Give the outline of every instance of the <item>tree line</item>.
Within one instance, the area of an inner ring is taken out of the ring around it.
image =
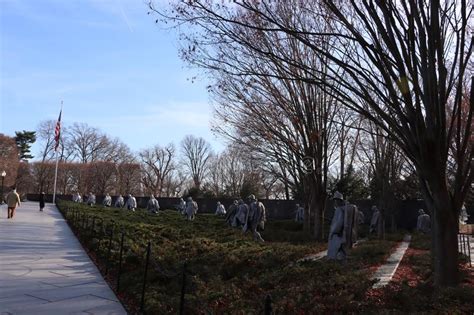
[[[306,176],[314,176],[316,161],[308,160],[309,164],[297,164],[289,158],[276,160],[260,146],[250,146],[235,138],[221,153],[216,153],[205,139],[187,135],[179,144],[156,145],[134,152],[119,139],[110,137],[99,129],[83,123],[74,123],[70,126],[63,126],[58,153],[58,171],[57,190],[59,194],[65,194],[93,192],[98,195],[113,194],[154,195],[160,197],[174,197],[190,195],[194,197],[221,198],[244,198],[255,193],[259,198],[290,199],[307,200],[305,196],[309,190],[304,180]],[[5,183],[6,188],[16,186],[20,192],[39,192],[52,193],[55,173],[54,136],[55,120],[41,122],[36,131],[17,132],[15,137],[1,136],[0,143],[3,153],[0,158],[8,174]],[[343,142],[334,137],[330,159],[327,189],[341,191],[350,199],[376,198],[380,193],[375,177],[376,157],[384,152],[375,146],[373,136],[337,124],[333,130],[339,134],[345,133]],[[393,200],[420,198],[410,166],[401,156],[391,155],[400,165],[392,175],[391,183]],[[40,146],[35,159],[29,149],[36,140]]]
[[[215,153],[211,146],[205,139],[188,135],[176,146],[173,142],[163,146],[157,144],[135,152],[119,139],[110,137],[99,129],[83,123],[74,123],[70,126],[63,125],[58,153],[58,169],[57,194],[71,194],[77,192],[84,194],[91,192],[99,195],[112,194],[154,195],[158,197],[175,197],[189,195],[196,197],[223,198],[239,198],[254,193],[263,198],[283,198],[281,186],[274,180],[268,185],[264,171],[259,165],[251,162],[248,156],[239,154],[230,146],[220,153]],[[14,137],[0,135],[1,154],[0,159],[1,165],[7,172],[5,187],[16,186],[20,192],[37,192],[53,193],[56,160],[54,148],[55,144],[54,138],[55,120],[41,122],[36,131],[25,131]],[[31,144],[38,140],[39,151],[34,160],[30,150]],[[29,141],[24,141],[25,135],[29,137]]]

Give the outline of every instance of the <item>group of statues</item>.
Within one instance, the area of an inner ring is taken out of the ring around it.
[[[251,194],[247,199],[248,203],[245,203],[243,199],[233,201],[233,202],[226,213],[225,207],[219,202],[217,204],[216,215],[221,215],[225,216],[225,220],[229,226],[233,227],[242,228],[242,232],[246,234],[247,230],[252,232],[254,240],[260,242],[265,242],[258,230],[264,230],[266,219],[266,210],[264,205],[256,199],[255,195]]]
[[[359,225],[363,224],[365,220],[363,212],[358,210],[356,206],[345,201],[342,194],[336,191],[332,198],[334,202],[334,213],[329,231],[327,259],[343,260],[347,257],[347,252],[357,240]],[[233,201],[227,212],[222,202],[217,202],[215,215],[224,216],[228,225],[233,227],[242,228],[243,233],[251,231],[255,241],[264,242],[259,230],[263,230],[266,219],[266,210],[264,205],[256,199],[254,195],[250,195],[245,203],[243,199]],[[181,197],[177,209],[188,221],[194,220],[199,207],[192,197],[188,197],[186,202]],[[377,233],[384,224],[381,213],[375,204],[372,208],[372,216],[370,221],[369,234]],[[137,200],[132,194],[128,194],[126,201],[121,194],[115,200],[114,207],[127,209],[134,212],[137,207]],[[422,233],[429,233],[431,227],[430,216],[420,209],[418,214],[416,230]],[[83,198],[79,193],[75,193],[71,199],[75,202],[80,203],[84,202],[93,207],[96,203],[96,197],[92,192]],[[152,194],[147,204],[147,210],[151,213],[158,214],[160,209],[159,201]],[[295,222],[303,222],[305,217],[304,208],[296,203]],[[112,207],[112,197],[107,193],[102,202],[103,207]],[[459,216],[460,224],[465,224],[468,218],[464,205]]]
[[[198,206],[196,202],[192,200],[192,197],[188,197],[187,202],[185,202],[182,197],[178,206],[178,210],[189,220],[194,220],[196,214],[198,209]],[[127,209],[131,211],[135,211],[137,207],[137,203],[136,199],[132,194],[128,194],[126,199],[120,194],[116,199],[113,207],[119,208],[123,208]],[[93,193],[89,193],[83,200],[82,196],[78,193],[74,193],[72,197],[72,201],[78,203],[82,203],[84,199],[87,205],[94,206],[96,203],[96,197]],[[160,206],[158,201],[154,195],[150,195],[146,208],[148,212],[155,214],[159,214]],[[102,205],[106,207],[112,207],[112,197],[107,193],[102,202]]]
[[[354,244],[357,240],[358,230],[358,226],[363,220],[363,214],[355,205],[347,203],[343,198],[341,193],[336,191],[333,196],[335,211],[331,223],[328,239],[328,245],[327,258],[340,261],[345,260],[348,250],[353,247]]]
[[[357,232],[358,225],[363,224],[365,219],[362,211],[359,211],[356,206],[345,201],[341,193],[336,191],[333,196],[335,211],[331,223],[328,240],[328,247],[327,258],[340,261],[345,260],[348,250],[352,247],[357,240],[358,230]],[[430,216],[425,213],[423,209],[419,209],[416,230],[419,232],[426,234],[430,232],[431,228]],[[369,234],[378,232],[379,227],[383,229],[384,224],[380,210],[374,205],[372,208],[372,216],[369,229]],[[300,218],[297,210],[296,221]]]
[[[127,197],[126,202],[122,195],[119,195],[114,203],[114,207],[119,208],[125,208],[131,211],[135,211],[137,207],[137,202],[135,197],[131,193]],[[81,203],[85,200],[84,202],[88,205],[92,207],[96,205],[96,195],[91,192],[83,199],[81,195],[77,192],[72,195],[72,201],[77,203]],[[112,207],[112,197],[107,193],[102,202],[102,205],[106,207]],[[155,198],[158,209],[156,209],[156,214],[159,209],[158,203]],[[154,199],[153,195],[151,199]]]
[[[186,219],[186,220],[190,221],[194,220],[199,208],[197,202],[193,200],[192,196],[188,196],[186,203],[183,198],[180,198],[180,200],[178,206],[178,210]]]
[[[177,208],[177,209],[186,219],[186,220],[190,221],[194,220],[196,215],[199,208],[197,202],[196,202],[191,198],[193,197],[188,197],[186,201],[185,202],[183,198],[180,198]]]

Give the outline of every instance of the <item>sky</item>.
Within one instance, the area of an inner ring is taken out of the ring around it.
[[[157,16],[149,15],[145,0],[0,0],[0,132],[13,137],[18,130],[35,130],[41,121],[57,118],[63,101],[62,122],[66,127],[74,122],[82,122],[98,128],[113,138],[118,137],[134,151],[158,144],[165,145],[170,142],[178,144],[186,134],[205,137],[217,152],[224,148],[223,140],[213,135],[209,128],[212,115],[211,102],[206,90],[209,81],[196,69],[190,69],[186,63],[179,58],[178,49],[180,45],[176,31],[155,23]],[[156,6],[166,5],[166,1],[158,0]],[[37,153],[39,146],[35,145],[32,153]],[[197,75],[194,84],[191,79]]]

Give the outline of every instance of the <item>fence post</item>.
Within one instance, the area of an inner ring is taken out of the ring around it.
[[[271,296],[272,295],[268,294],[265,299],[265,303],[264,314],[267,315],[271,315],[273,314],[272,307],[272,301]]]
[[[110,236],[108,250],[106,264],[106,269],[105,274],[108,275],[109,266],[110,262],[111,251],[113,238],[114,230],[114,226],[115,225],[111,224],[110,232]]]
[[[103,221],[101,218],[98,218],[97,226],[98,230],[95,234],[97,238],[96,247],[95,245],[95,250],[97,253],[98,254],[100,249],[100,245],[102,237],[101,230],[101,225]],[[100,225],[99,223],[100,221]]]
[[[146,283],[148,268],[150,255],[151,249],[151,242],[148,242],[146,257],[146,258],[143,283],[141,300],[140,309],[140,310],[143,314],[144,311],[144,308]]]
[[[180,302],[180,310],[179,314],[182,315],[184,314],[185,295],[186,285],[186,274],[187,262],[185,261],[183,266],[182,277],[182,286]]]
[[[461,234],[462,240],[463,254],[466,255],[467,255],[466,245],[465,236],[464,234]]]
[[[95,235],[95,222],[96,218],[95,215],[92,219],[92,223],[91,234],[93,238]]]
[[[471,252],[470,247],[470,243],[469,234],[467,237],[467,242],[468,256],[470,267],[472,267]]]
[[[461,252],[461,244],[460,240],[461,240],[459,232],[457,236],[458,238],[458,252]]]
[[[124,233],[122,230],[120,245],[119,262],[118,271],[117,282],[117,286],[116,290],[118,294],[119,293],[120,285],[120,281],[122,269],[122,263],[123,249],[124,237]]]
[[[77,224],[78,232],[81,228],[82,216],[82,212],[80,209],[78,212]]]
[[[89,213],[88,215],[87,213],[86,218],[85,224],[86,234],[90,236],[89,221]]]

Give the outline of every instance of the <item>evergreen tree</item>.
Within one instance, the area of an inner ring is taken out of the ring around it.
[[[347,169],[343,177],[336,182],[334,181],[338,179],[330,179],[330,187],[333,187],[344,195],[344,199],[351,201],[365,199],[369,197],[370,193],[369,187],[365,183],[363,176],[360,171],[356,171],[351,164]]]
[[[30,154],[31,145],[36,141],[36,132],[34,131],[27,131],[23,130],[23,132],[20,132],[16,131],[15,133],[16,135],[15,139],[16,145],[18,149],[19,155],[19,159],[27,161],[25,160],[31,159],[35,157]]]

